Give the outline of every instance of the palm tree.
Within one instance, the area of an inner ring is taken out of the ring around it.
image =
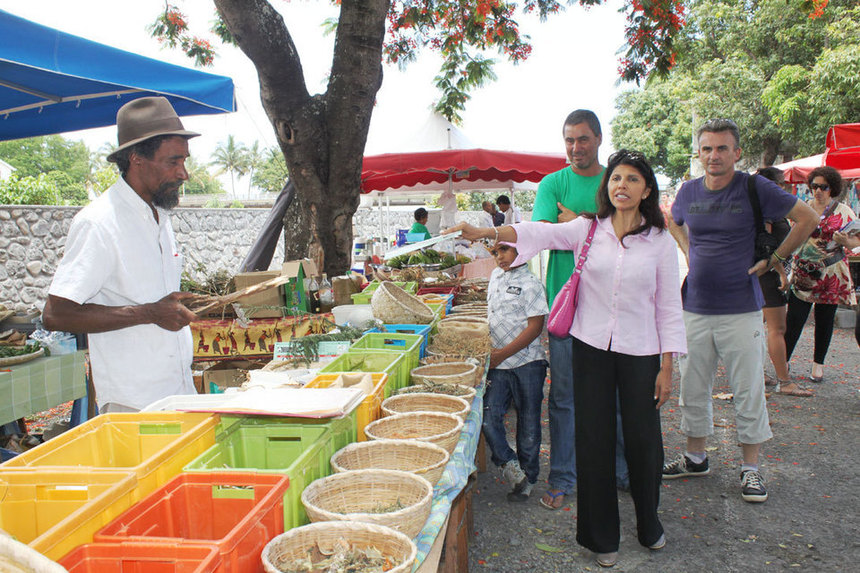
[[[248,180],[248,197],[250,198],[253,173],[262,165],[264,160],[263,153],[259,148],[259,141],[255,141],[251,147],[247,148],[246,152],[246,156]]]
[[[234,174],[241,176],[248,170],[247,155],[247,150],[244,144],[236,142],[233,135],[229,135],[226,142],[219,143],[212,155],[212,165],[219,167],[219,174],[221,174],[229,172],[231,177],[231,193],[235,198],[235,187]]]

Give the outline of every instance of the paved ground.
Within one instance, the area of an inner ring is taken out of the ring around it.
[[[628,494],[619,493],[623,536],[616,571],[838,571],[860,571],[860,486],[857,447],[860,425],[860,353],[851,330],[835,330],[822,385],[806,384],[818,394],[813,399],[772,395],[767,403],[775,438],[764,447],[762,468],[771,498],[764,504],[746,504],[739,494],[740,449],[736,445],[733,408],[729,401],[715,400],[715,436],[708,444],[712,470],[709,476],[663,483],[661,513],[669,544],[663,551],[652,553],[637,544],[632,500]],[[575,543],[575,495],[563,510],[549,512],[538,504],[548,472],[548,431],[545,427],[541,477],[534,496],[526,503],[506,502],[507,486],[499,481],[496,468],[479,475],[473,502],[475,536],[470,547],[470,571],[545,572],[598,571],[593,554]],[[663,408],[662,419],[667,460],[680,452],[685,439],[679,434],[680,412],[677,406],[677,375],[672,400]],[[792,372],[806,376],[811,359],[811,319],[792,361]],[[714,393],[729,392],[724,373],[720,371]]]

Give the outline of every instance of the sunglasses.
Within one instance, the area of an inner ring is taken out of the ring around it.
[[[627,158],[634,161],[639,161],[647,163],[647,159],[644,154],[638,151],[622,149],[610,155],[608,159],[608,163],[614,163],[623,159]]]
[[[816,190],[829,191],[830,187],[828,184],[824,184],[814,183],[810,185],[810,186],[812,190]]]

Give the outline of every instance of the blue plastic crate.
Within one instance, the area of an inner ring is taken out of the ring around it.
[[[432,326],[428,325],[396,324],[387,324],[385,327],[385,332],[405,334],[421,334],[424,338],[420,347],[420,359],[425,356],[430,331]],[[380,328],[374,328],[367,331],[369,333],[374,333],[383,332]]]

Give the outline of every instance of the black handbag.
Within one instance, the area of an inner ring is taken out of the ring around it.
[[[748,178],[748,195],[752,207],[755,220],[756,233],[755,237],[754,264],[761,260],[769,260],[781,243],[782,242],[766,230],[761,211],[759,199],[757,193],[755,182],[756,175],[750,175]]]

